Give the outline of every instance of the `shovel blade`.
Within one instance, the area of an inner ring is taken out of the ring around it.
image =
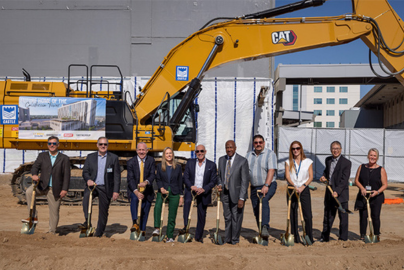
[[[281,234],[281,244],[287,246],[294,246],[294,235],[290,234],[286,235],[287,234]]]
[[[214,243],[218,245],[222,245],[224,244],[222,239],[220,235],[217,234],[219,233],[214,233]]]
[[[153,235],[152,238],[152,242],[160,242],[160,238],[159,235]]]
[[[255,237],[253,239],[253,243],[260,244],[258,245],[268,246],[268,241],[260,236]]]
[[[35,228],[36,228],[36,224],[34,222],[30,228],[29,223],[23,223],[22,225],[21,234],[30,234],[28,235],[34,234]]]
[[[375,243],[379,242],[377,236],[373,235],[366,235],[364,238],[365,243]]]
[[[306,235],[302,237],[302,240],[304,244],[308,246],[313,244],[309,237],[307,236],[309,235]]]
[[[130,236],[130,240],[133,240],[138,241],[140,237],[140,231],[138,231],[134,230],[136,231],[131,232]]]
[[[192,234],[188,233],[180,235],[178,237],[178,242],[184,243],[191,242],[192,242],[193,236]]]

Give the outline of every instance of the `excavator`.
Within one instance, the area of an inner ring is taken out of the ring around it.
[[[280,15],[305,8],[324,4],[326,0],[305,0],[252,14],[229,18],[221,17],[210,21],[171,50],[164,59],[137,97],[135,103],[129,94],[122,91],[122,80],[114,90],[110,91],[110,82],[101,82],[92,78],[93,70],[101,66],[88,67],[84,65],[69,65],[69,83],[43,82],[30,82],[28,73],[24,71],[26,82],[8,80],[0,83],[1,105],[18,105],[21,97],[60,97],[93,99],[97,98],[106,99],[105,135],[109,140],[109,150],[119,154],[124,176],[127,158],[133,156],[138,142],[145,142],[148,146],[151,154],[160,152],[166,147],[171,147],[177,151],[192,151],[195,146],[196,132],[194,122],[194,114],[197,109],[192,102],[201,90],[201,82],[205,73],[209,70],[232,61],[247,61],[328,46],[336,46],[360,39],[369,47],[369,58],[372,52],[377,56],[380,66],[386,74],[376,76],[395,77],[404,86],[404,23],[386,0],[352,0],[352,12],[340,16],[324,17],[274,18]],[[11,124],[3,121],[0,127],[1,133],[0,147],[24,150],[46,150],[46,139],[23,139],[18,137],[18,124]],[[30,170],[33,163],[25,163],[15,170],[11,183],[13,193],[22,203],[25,199],[24,192],[30,182]],[[81,201],[81,193],[84,189],[79,165],[84,163],[84,158],[71,158],[72,169],[72,181],[65,203]],[[96,150],[96,140],[70,140],[66,138],[60,138],[60,150]],[[86,69],[86,76],[80,81],[71,81],[70,71],[75,68]],[[105,90],[93,90],[93,86],[102,83],[108,84]],[[124,202],[126,184],[124,179],[121,186],[121,198]],[[85,85],[84,90],[78,90],[73,86],[80,83]]]

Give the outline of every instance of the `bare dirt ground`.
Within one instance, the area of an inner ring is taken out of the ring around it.
[[[279,235],[284,232],[286,225],[286,212],[285,181],[278,181],[278,191],[270,202],[271,210],[271,225],[269,245],[265,247],[252,243],[252,239],[257,235],[257,227],[254,220],[250,202],[246,205],[240,244],[236,246],[226,245],[218,246],[211,243],[216,223],[216,208],[209,206],[204,243],[161,243],[151,242],[151,233],[153,229],[153,214],[152,210],[148,222],[146,242],[137,242],[129,240],[131,220],[129,206],[111,206],[105,238],[79,238],[78,224],[83,222],[83,212],[81,206],[61,206],[58,235],[45,234],[48,228],[48,206],[38,206],[39,214],[39,223],[33,235],[24,235],[20,233],[21,219],[28,216],[27,206],[18,204],[16,198],[12,196],[9,184],[11,175],[0,175],[0,269],[174,269],[270,269],[404,269],[404,229],[402,225],[404,209],[404,204],[394,205],[383,205],[382,214],[381,242],[376,244],[366,244],[359,240],[359,218],[357,213],[350,215],[349,226],[349,241],[345,242],[338,241],[338,217],[333,227],[332,240],[327,243],[315,242],[312,246],[306,247],[300,244],[290,247],[280,246]],[[324,186],[318,183],[313,183],[319,190],[312,192],[314,238],[319,239],[322,227]],[[390,184],[386,194],[386,198],[399,198],[404,196],[404,184]],[[357,187],[350,187],[350,205],[352,211]],[[181,207],[177,217],[177,229],[181,228],[183,224]],[[98,218],[98,206],[94,206],[93,225]],[[196,222],[196,211],[194,211],[191,232],[194,233]],[[220,234],[224,236],[224,223],[222,219]]]

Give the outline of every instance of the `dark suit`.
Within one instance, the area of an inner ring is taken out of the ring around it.
[[[49,207],[49,231],[55,234],[59,218],[59,212],[61,200],[60,199],[60,194],[62,190],[68,191],[70,179],[70,164],[69,157],[59,152],[54,162],[53,167],[51,162],[50,153],[47,151],[39,154],[32,167],[31,171],[32,175],[37,175],[41,173],[36,195],[46,195]],[[26,194],[28,209],[30,209],[33,189],[33,185],[26,190]],[[49,183],[52,176],[52,187],[49,189]],[[34,205],[35,216],[38,216]]]
[[[105,229],[107,222],[109,205],[114,192],[119,194],[121,179],[119,161],[118,156],[110,152],[107,152],[104,174],[104,185],[97,185],[93,193],[93,198],[99,197],[99,217],[95,236],[101,237]],[[96,181],[98,168],[98,152],[95,152],[88,155],[85,162],[82,175],[86,185],[88,180]],[[83,204],[83,209],[86,220],[87,220],[88,216],[89,196],[90,192],[87,186],[84,191]]]
[[[203,232],[206,220],[206,215],[207,207],[211,202],[211,192],[212,188],[216,185],[217,181],[217,171],[215,163],[205,158],[206,161],[202,188],[206,191],[202,194],[198,195],[196,200],[197,204],[198,214],[198,220],[195,235],[195,240],[202,241],[203,236]],[[183,214],[184,218],[184,226],[187,226],[189,212],[192,199],[191,190],[191,186],[195,186],[195,177],[196,165],[198,161],[197,159],[190,159],[187,163],[184,172],[183,177],[183,181],[185,185]]]
[[[333,190],[338,194],[338,198],[343,208],[348,209],[349,191],[349,181],[351,170],[352,163],[347,159],[341,155],[336,165],[330,180],[330,184]],[[321,237],[324,241],[328,241],[331,229],[336,215],[337,209],[337,204],[331,193],[327,188],[325,192],[324,203],[324,210],[323,229]],[[348,214],[338,211],[340,221],[339,232],[339,239],[346,241],[348,238]],[[332,156],[328,156],[325,161],[326,165],[323,175],[325,178],[329,179],[330,170],[331,162],[333,158]]]
[[[247,159],[237,154],[233,155],[230,171],[228,190],[225,186],[226,182],[226,170],[228,159],[227,155],[223,156],[219,159],[218,180],[218,185],[222,186],[222,190],[221,198],[223,205],[223,211],[225,222],[225,229],[226,235],[225,242],[228,243],[235,244],[239,242],[240,233],[243,219],[243,212],[244,208],[238,208],[238,200],[241,199],[246,200],[248,196],[247,192],[249,183],[249,168]]]
[[[142,201],[141,219],[140,230],[145,231],[148,217],[151,205],[154,198],[153,182],[155,178],[155,162],[154,158],[150,156],[146,156],[146,159],[144,163],[143,178],[144,181],[148,180],[149,183],[146,187],[143,193],[144,197]],[[137,189],[140,182],[140,168],[137,155],[128,161],[127,166],[128,196],[130,200],[131,204],[131,214],[133,222],[135,223],[137,219],[138,205],[139,201],[137,197],[133,192]]]

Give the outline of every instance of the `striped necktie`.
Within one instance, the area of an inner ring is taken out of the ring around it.
[[[231,158],[229,158],[227,163],[226,170],[226,177],[225,186],[227,190],[228,188],[229,180],[230,176],[231,162]]]

